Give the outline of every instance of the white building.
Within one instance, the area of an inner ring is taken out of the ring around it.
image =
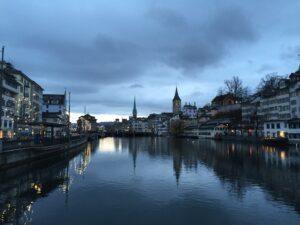
[[[66,126],[58,127],[54,128],[54,136],[62,136],[66,135],[67,129],[68,118],[66,101],[66,93],[62,94],[44,94],[43,97],[43,105],[42,109],[43,113],[42,112],[43,122],[46,123],[50,123],[54,124],[65,125]],[[46,134],[46,135],[51,132],[49,127],[48,129],[47,127]]]
[[[289,138],[289,142],[300,142],[300,67],[296,72],[291,74],[288,79],[283,79],[280,83],[280,87],[276,92],[271,95],[266,97],[262,97],[260,107],[258,114],[262,117],[263,121],[263,129],[265,137],[274,138]]]
[[[41,86],[31,79],[21,71],[17,70],[10,64],[6,64],[7,66],[6,68],[9,73],[14,76],[19,84],[18,94],[16,100],[16,120],[20,123],[41,122],[42,120],[43,89]]]
[[[15,124],[14,122],[16,113],[16,99],[18,95],[19,89],[19,85],[15,78],[13,76],[6,72],[4,72],[2,78],[2,96],[3,100],[1,120],[1,131],[0,136],[1,138],[5,137],[9,138],[13,137],[13,133]]]
[[[194,105],[189,104],[191,103],[187,104],[187,103],[183,106],[182,111],[183,118],[184,117],[190,119],[196,119],[197,117],[197,108],[195,102]]]
[[[20,133],[32,134],[37,133],[40,131],[38,127],[31,124],[42,121],[42,98],[43,88],[38,84],[27,76],[23,72],[16,69],[9,63],[4,63],[4,73],[5,73],[3,81],[3,97],[5,101],[3,108],[4,115],[2,127],[4,132],[4,136],[7,130],[11,130],[7,136],[12,137],[12,129]]]
[[[173,115],[173,113],[169,113],[165,112],[166,113],[157,114],[155,118],[154,125],[154,134],[158,136],[167,136],[169,133],[169,121],[170,119]]]
[[[135,133],[151,133],[151,129],[149,128],[147,118],[130,118],[131,131]]]
[[[290,80],[290,106],[291,120],[288,121],[289,130],[288,131],[288,137],[290,142],[295,142],[299,143],[300,141],[300,66],[299,69],[294,73],[293,73],[289,76]]]
[[[274,93],[266,96],[262,96],[259,110],[258,111],[258,115],[261,116],[263,123],[263,133],[265,137],[272,138],[283,138],[287,137],[288,132],[288,122],[291,118],[290,111],[290,99],[289,80],[285,79],[280,82],[280,86],[278,90]]]

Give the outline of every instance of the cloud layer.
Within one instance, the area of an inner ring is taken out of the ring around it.
[[[90,1],[86,3],[79,1],[30,1],[2,0],[6,7],[0,17],[0,44],[6,45],[6,59],[14,63],[17,68],[22,70],[42,85],[47,93],[63,92],[65,87],[72,92],[73,108],[74,112],[81,112],[84,105],[89,107],[91,113],[116,114],[130,114],[133,96],[137,96],[139,113],[143,114],[171,110],[171,101],[176,83],[184,100],[203,104],[210,100],[224,80],[234,75],[239,75],[247,83],[255,84],[265,73],[272,72],[286,73],[294,71],[298,60],[294,56],[299,49],[299,41],[300,32],[297,25],[299,2],[295,0],[288,4],[280,0],[271,5],[266,1],[221,1],[200,1],[192,0],[188,3],[180,0],[166,1],[135,0],[124,3],[117,1]]]

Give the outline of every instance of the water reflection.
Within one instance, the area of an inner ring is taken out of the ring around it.
[[[133,215],[123,223],[131,225],[137,215],[133,213],[148,204],[148,210],[159,217],[158,221],[162,221],[159,210],[155,211],[155,207],[174,213],[169,221],[172,225],[186,223],[185,219],[180,221],[176,219],[176,214],[193,212],[201,209],[208,213],[219,211],[217,197],[227,199],[227,193],[230,204],[226,206],[235,210],[232,217],[240,215],[239,208],[235,205],[239,202],[249,204],[249,192],[254,189],[258,189],[263,193],[255,192],[256,204],[262,203],[256,198],[265,198],[268,203],[276,202],[281,206],[288,207],[295,215],[300,215],[300,177],[299,173],[300,163],[300,151],[293,149],[279,149],[251,144],[198,140],[163,138],[107,138],[99,140],[99,146],[91,143],[68,159],[55,159],[33,165],[28,165],[0,172],[0,224],[27,224],[32,222],[41,215],[35,214],[37,200],[43,198],[48,200],[46,207],[48,211],[57,209],[55,201],[49,202],[50,194],[55,190],[61,195],[56,198],[64,198],[63,207],[73,209],[75,214],[62,213],[61,217],[70,216],[69,220],[57,221],[49,215],[49,224],[83,224],[90,219],[96,224],[100,216],[94,209],[112,213],[106,217],[102,215],[106,222],[114,219],[116,211],[122,211],[123,215]],[[166,199],[171,199],[169,205],[162,201],[162,193],[169,193],[173,192]],[[204,200],[201,191],[212,194],[213,200]],[[199,187],[196,179],[202,180],[203,184],[213,181],[213,185]],[[155,216],[151,218],[150,214],[143,214],[142,219],[155,221]],[[84,212],[80,205],[84,200],[88,203]],[[149,204],[154,198],[159,203],[154,205]],[[249,213],[255,212],[255,208],[249,208]],[[173,183],[163,182],[170,178]],[[177,193],[180,198],[173,201]],[[213,187],[213,190],[205,190],[209,187]],[[136,208],[128,207],[132,203]],[[70,220],[74,223],[63,223]],[[195,176],[189,181],[191,174]],[[158,179],[159,174],[164,177]],[[141,206],[137,203],[141,199]],[[74,210],[78,206],[80,211]],[[191,213],[190,216],[199,215]],[[165,204],[166,208],[161,206]]]
[[[180,178],[183,170],[197,172],[197,166],[202,165],[212,169],[226,190],[232,195],[239,199],[243,199],[249,187],[258,186],[264,189],[270,196],[273,200],[285,203],[290,206],[294,207],[297,212],[300,213],[300,176],[299,172],[300,164],[300,150],[291,149],[277,149],[273,147],[262,146],[253,144],[222,142],[207,140],[195,140],[183,139],[161,138],[143,138],[129,139],[123,138],[108,139],[101,140],[100,151],[102,146],[106,146],[106,142],[112,145],[110,149],[118,149],[121,145],[123,151],[127,151],[132,157],[133,169],[138,170],[136,164],[139,154],[146,154],[151,157],[167,157],[172,158],[173,162],[174,177],[178,186],[180,183]]]
[[[69,168],[72,166],[78,175],[83,175],[90,161],[91,153],[93,145],[89,143],[84,151],[78,149],[79,155],[74,159],[74,154],[67,158],[61,159],[57,158],[33,164],[26,165],[6,170],[0,172],[0,224],[26,224],[31,223],[33,211],[32,206],[37,199],[47,197],[49,193],[56,189],[64,193],[67,199],[67,194],[72,184],[72,177],[69,172]]]

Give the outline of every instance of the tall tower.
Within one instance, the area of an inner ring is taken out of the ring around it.
[[[175,95],[173,99],[173,114],[177,115],[180,114],[181,110],[181,100],[178,94],[177,88],[176,86]]]
[[[134,98],[134,102],[132,115],[134,116],[132,117],[136,119],[137,118],[137,114],[136,103],[135,96]]]

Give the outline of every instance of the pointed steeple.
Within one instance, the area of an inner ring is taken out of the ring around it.
[[[134,103],[133,107],[133,111],[132,115],[133,113],[133,118],[137,118],[137,113],[136,104],[136,100],[134,96]]]
[[[176,87],[175,94],[173,100],[173,101],[176,100],[181,100],[178,93],[177,86]]]

